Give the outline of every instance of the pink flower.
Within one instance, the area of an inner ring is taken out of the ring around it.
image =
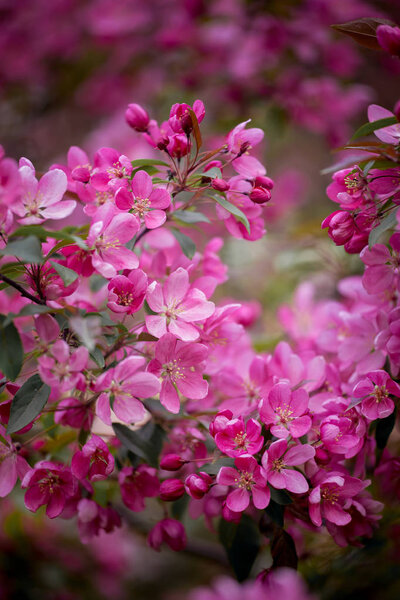
[[[78,514],[78,524],[79,534],[81,542],[85,544],[89,542],[103,531],[109,533],[121,526],[121,519],[118,513],[110,506],[104,507],[101,506],[94,501],[87,498],[84,498],[79,501],[77,506]]]
[[[213,480],[211,476],[205,472],[198,472],[190,475],[186,478],[184,483],[186,492],[194,499],[199,499],[203,498],[205,494],[209,491],[210,487],[213,482]]]
[[[148,545],[158,552],[163,542],[166,544],[174,551],[181,551],[186,547],[187,541],[185,530],[183,525],[177,520],[167,518],[158,522],[149,533],[148,538]]]
[[[380,244],[376,244],[370,249],[367,245],[360,254],[360,257],[366,266],[362,281],[364,287],[369,294],[374,294],[383,293],[391,290],[395,282],[397,282],[399,269],[400,241],[400,233],[396,233],[391,236],[389,243],[393,249],[392,254],[386,245]]]
[[[25,505],[31,512],[36,512],[40,506],[47,504],[46,513],[49,518],[54,518],[59,516],[63,510],[68,499],[73,497],[77,490],[77,481],[72,475],[69,469],[62,464],[48,461],[40,461],[35,464],[35,467],[27,472],[22,481],[21,488],[27,488],[25,496]]]
[[[166,189],[160,188],[153,188],[152,178],[145,171],[141,170],[134,175],[129,187],[120,187],[115,196],[115,202],[117,207],[122,210],[131,210],[138,219],[144,219],[145,224],[148,229],[153,229],[162,225],[166,220],[166,214],[163,209],[168,208],[171,202],[171,198],[169,193]]]
[[[70,346],[63,340],[58,340],[51,347],[48,354],[39,357],[38,362],[38,369],[42,380],[52,388],[52,396],[57,396],[62,393],[69,391],[83,383],[84,379],[83,371],[86,369],[89,356],[87,348],[83,346],[80,346],[70,354]]]
[[[139,229],[139,222],[135,216],[130,214],[116,214],[115,209],[110,203],[101,208],[96,215],[102,220],[98,220],[91,225],[87,239],[87,244],[92,250],[91,258],[93,267],[104,277],[109,279],[116,276],[118,270],[125,269],[132,269],[137,268],[139,262],[138,258],[134,252],[126,248],[125,244],[132,239]]]
[[[396,26],[384,25],[379,25],[376,31],[376,35],[380,46],[389,53],[395,56],[400,56],[400,28]]]
[[[264,439],[261,433],[261,426],[255,419],[249,419],[245,425],[243,417],[228,420],[223,428],[216,433],[215,438],[216,444],[220,450],[228,456],[233,457],[237,457],[246,454],[253,455],[259,452],[264,443]]]
[[[261,142],[264,136],[263,130],[256,128],[245,129],[246,125],[250,122],[250,119],[239,124],[228,134],[227,141],[228,150],[230,153],[238,155],[248,151]]]
[[[304,435],[310,430],[312,422],[310,416],[307,415],[309,397],[305,389],[300,388],[292,392],[288,383],[280,382],[273,386],[268,395],[268,397],[263,399],[260,406],[260,416],[262,421],[268,425],[271,425],[271,433],[278,438],[286,438],[290,435],[296,439]]]
[[[267,478],[265,470],[259,466],[256,460],[252,456],[244,455],[235,459],[235,464],[237,470],[231,467],[221,467],[216,480],[218,484],[230,486],[237,488],[229,493],[226,500],[226,504],[229,509],[234,512],[243,512],[249,505],[251,496],[255,507],[262,510],[268,506],[270,499],[270,492],[267,486]]]
[[[312,489],[309,496],[309,512],[311,520],[317,527],[322,526],[322,518],[335,524],[343,526],[349,523],[352,517],[347,510],[350,506],[349,499],[355,496],[365,487],[365,483],[359,479],[338,473],[334,472],[324,476],[317,486]]]
[[[160,391],[160,383],[157,377],[150,373],[138,371],[144,364],[144,359],[137,356],[131,356],[121,361],[115,368],[108,369],[98,377],[94,387],[96,392],[101,392],[97,402],[96,413],[103,422],[109,425],[111,424],[111,398],[113,398],[112,403],[112,409],[117,417],[121,420],[127,423],[131,423],[140,422],[145,417],[145,409],[142,403],[138,398],[148,398],[153,396]]]
[[[326,193],[331,200],[340,204],[342,208],[351,209],[355,209],[364,202],[363,194],[367,192],[368,189],[367,182],[361,171],[358,167],[339,170],[335,172],[332,177],[333,181],[327,188]]]
[[[183,482],[179,479],[175,478],[170,478],[163,481],[160,486],[159,495],[161,500],[166,501],[174,501],[180,498],[184,495],[185,490]]]
[[[199,123],[204,119],[205,113],[205,108],[203,102],[200,100],[196,100],[193,104],[193,108],[189,105],[184,103],[180,104],[174,104],[171,108],[168,124],[175,133],[184,133],[189,136],[193,128],[192,118],[190,115],[189,110],[193,110]]]
[[[286,489],[291,492],[301,494],[307,492],[309,488],[308,484],[303,474],[296,470],[286,468],[303,464],[315,456],[315,449],[308,444],[291,446],[288,450],[288,445],[286,440],[282,439],[273,442],[262,458],[262,465],[266,471],[269,483],[274,487],[278,489]]]
[[[90,180],[91,185],[99,192],[116,192],[121,186],[128,187],[128,180],[132,172],[132,166],[131,162],[127,156],[121,154],[113,148],[103,147],[96,152],[94,158],[94,164],[95,168],[92,172]]]
[[[390,396],[390,394],[400,398],[400,386],[392,380],[387,372],[382,370],[377,370],[367,373],[366,377],[357,383],[353,390],[353,396],[356,398],[362,398],[361,407],[362,414],[371,420],[388,417],[393,412],[394,408],[394,403]]]
[[[169,331],[183,341],[196,341],[199,337],[199,331],[194,324],[207,318],[215,311],[215,304],[207,300],[203,292],[196,288],[190,288],[188,272],[184,268],[180,267],[169,276],[163,286],[155,280],[148,288],[146,298],[151,310],[160,314],[146,316],[146,326],[149,333],[159,338]]]
[[[143,304],[148,284],[147,275],[141,269],[137,269],[130,272],[128,276],[118,275],[110,280],[108,287],[109,292],[107,305],[110,310],[117,313],[121,313],[132,314],[140,310]]]
[[[400,123],[392,125],[374,131],[376,137],[382,141],[389,144],[393,144],[398,145],[400,138]],[[368,107],[368,120],[371,122],[386,118],[395,117],[394,113],[376,104],[373,104]]]
[[[145,498],[158,496],[160,484],[156,474],[156,469],[142,464],[136,468],[130,467],[123,467],[119,474],[118,479],[121,491],[121,496],[124,503],[131,511],[139,512],[145,510]]]
[[[106,479],[111,474],[114,469],[114,458],[111,454],[106,443],[101,438],[93,434],[90,439],[82,448],[82,450],[77,451],[74,455],[71,462],[71,472],[76,478],[81,480],[87,477],[91,481],[96,481]]]
[[[202,375],[202,366],[207,357],[208,351],[206,345],[195,343],[186,343],[179,340],[172,334],[168,333],[160,338],[155,347],[155,358],[148,364],[148,371],[161,378],[162,382],[160,396],[160,401],[166,409],[175,414],[179,413],[180,405],[178,391],[185,397],[196,400],[204,398],[208,392],[208,384]]]
[[[94,417],[91,406],[83,403],[77,398],[69,397],[71,398],[64,398],[58,403],[57,410],[54,415],[54,422],[67,426],[87,431],[90,430],[93,423]]]
[[[28,225],[41,223],[47,219],[61,219],[66,217],[72,213],[77,203],[73,200],[62,200],[67,188],[67,178],[64,172],[59,169],[55,169],[51,170],[41,177],[40,182],[36,179],[34,170],[28,166],[24,166],[20,168],[21,184],[21,198],[10,207],[17,215],[21,224]]]
[[[9,494],[14,488],[18,477],[22,481],[26,473],[30,470],[30,466],[24,458],[18,454],[18,452],[12,441],[11,437],[7,435],[4,427],[0,424],[0,434],[6,443],[0,443],[0,498],[3,498]]]

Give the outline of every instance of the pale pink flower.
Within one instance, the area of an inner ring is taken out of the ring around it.
[[[309,399],[308,394],[304,388],[300,388],[292,392],[290,385],[285,382],[279,382],[272,387],[267,397],[262,400],[259,411],[261,419],[264,423],[271,426],[271,433],[278,438],[286,438],[290,435],[296,439],[304,435],[310,430],[312,422],[310,417],[307,413]]]
[[[308,444],[302,445],[301,444],[292,446],[288,449],[287,440],[281,439],[272,443],[268,450],[263,454],[262,461],[262,465],[266,471],[268,480],[271,485],[278,489],[286,489],[291,492],[301,494],[308,491],[309,486],[303,474],[296,470],[287,467],[290,467],[302,465],[315,456],[315,449]]]
[[[370,248],[366,246],[359,255],[366,266],[362,281],[364,287],[369,294],[377,294],[391,291],[394,286],[398,281],[400,248],[400,233],[396,233],[391,236],[389,242],[393,250],[392,253],[387,246],[382,244],[376,244]]]
[[[115,196],[115,203],[118,208],[122,210],[130,210],[139,219],[143,219],[146,227],[152,229],[159,227],[166,221],[166,214],[164,209],[168,208],[171,202],[171,198],[169,193],[166,189],[160,188],[154,188],[151,177],[145,171],[141,170],[136,172],[129,186],[119,188]]]
[[[355,398],[362,398],[361,407],[362,414],[371,420],[386,418],[393,412],[395,405],[390,395],[400,398],[400,386],[392,380],[387,372],[382,370],[377,370],[367,373],[365,378],[358,382],[354,388],[352,393]]]
[[[256,508],[263,509],[268,506],[270,499],[270,491],[267,485],[267,478],[265,470],[259,466],[256,460],[251,455],[243,455],[235,459],[235,463],[236,469],[231,467],[221,467],[216,480],[218,484],[234,487],[237,488],[230,492],[227,497],[226,502],[227,508],[236,513],[244,511],[249,506],[251,497]]]
[[[198,328],[193,324],[206,319],[215,311],[215,304],[207,300],[203,292],[196,288],[190,288],[188,272],[184,268],[180,267],[169,276],[163,286],[155,280],[148,288],[146,298],[151,310],[160,314],[146,316],[146,326],[149,333],[159,338],[168,331],[184,341],[196,341],[200,336]]]
[[[83,371],[86,369],[89,355],[86,347],[80,346],[70,354],[70,346],[63,340],[57,340],[51,347],[48,353],[39,357],[38,362],[38,369],[42,380],[52,388],[52,395],[57,395],[69,391],[83,383],[84,379]]]
[[[393,144],[397,145],[400,140],[400,123],[396,124],[379,129],[374,131],[376,137],[382,141],[389,144]],[[368,107],[368,120],[371,122],[387,118],[394,117],[394,113],[376,104],[373,104]]]
[[[148,364],[148,371],[154,374],[162,380],[160,395],[160,401],[166,409],[175,414],[179,412],[180,407],[179,392],[188,399],[200,400],[208,394],[208,382],[202,378],[202,366],[207,357],[208,351],[206,345],[195,343],[186,343],[179,340],[172,334],[168,333],[160,338],[155,347],[155,358]]]
[[[112,404],[112,410],[119,419],[127,423],[131,423],[140,422],[145,417],[145,409],[143,403],[137,398],[148,398],[153,396],[160,391],[160,383],[157,377],[152,374],[140,370],[144,365],[144,359],[137,356],[131,356],[121,361],[115,368],[108,369],[97,378],[94,388],[100,395],[97,401],[96,413],[103,422],[109,425],[111,424],[111,402]]]
[[[7,435],[4,427],[0,424],[0,434],[5,443],[0,443],[0,498],[3,498],[9,494],[14,488],[18,477],[22,481],[25,475],[30,469],[30,467],[25,458],[19,455],[17,449],[12,442],[11,437]]]

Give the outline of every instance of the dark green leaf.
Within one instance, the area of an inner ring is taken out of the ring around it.
[[[183,252],[190,260],[193,258],[196,251],[196,247],[194,243],[191,238],[182,233],[178,230],[172,227],[171,232],[177,240]]]
[[[377,420],[375,435],[377,446],[380,450],[385,449],[387,442],[394,427],[396,418],[396,408],[393,413],[385,418]]]
[[[133,168],[141,168],[149,166],[162,166],[169,167],[168,163],[161,161],[157,159],[139,159],[131,161],[131,163]]]
[[[79,235],[76,234],[77,230],[76,228],[71,228],[67,227],[57,231],[51,231],[45,230],[41,225],[26,225],[18,228],[9,238],[33,236],[45,242],[47,238],[52,238],[64,241],[65,242],[69,242],[69,244],[62,244],[67,245],[75,244],[86,251],[88,248],[86,244]],[[78,230],[85,229],[85,227]]]
[[[255,523],[248,515],[243,514],[239,524],[237,524],[220,519],[219,534],[220,540],[224,547],[231,565],[238,581],[244,581],[249,575],[260,548],[260,537],[259,532]]]
[[[52,265],[61,278],[65,286],[67,287],[73,283],[78,277],[78,273],[77,273],[69,268],[54,261],[50,261]]]
[[[0,370],[9,380],[14,381],[18,376],[21,370],[24,356],[23,348],[19,334],[13,323],[9,323],[5,325],[6,318],[4,315],[0,315]]]
[[[186,493],[185,495],[184,495],[180,498],[172,503],[172,508],[171,510],[173,518],[180,520],[183,516],[187,508],[190,498]]]
[[[355,132],[350,141],[354,140],[360,137],[366,136],[370,134],[379,129],[389,126],[393,125],[398,124],[398,119],[394,116],[392,117],[388,117],[364,124]]]
[[[18,390],[13,399],[11,405],[9,422],[7,428],[8,434],[18,431],[33,421],[40,413],[47,401],[50,393],[50,387],[43,383],[39,375],[35,374],[23,384],[23,386]]]
[[[222,196],[215,195],[213,197],[217,203],[221,205],[224,208],[230,213],[235,216],[236,219],[244,225],[248,233],[250,233],[250,225],[248,220],[245,214],[236,206],[228,201]]]
[[[173,218],[187,224],[192,224],[202,222],[210,223],[210,220],[203,213],[199,212],[191,211],[177,210],[172,213]]]
[[[50,307],[44,305],[40,305],[32,303],[33,304],[28,304],[23,307],[20,312],[16,314],[14,313],[9,313],[5,319],[3,324],[5,328],[9,324],[16,318],[27,316],[31,316],[33,315],[47,313],[53,311],[54,309]]]
[[[265,510],[266,514],[274,521],[274,523],[280,527],[284,527],[284,511],[285,509],[283,505],[277,503],[272,500],[270,500],[269,504]]]
[[[42,263],[43,257],[39,240],[35,237],[31,235],[23,239],[9,242],[6,247],[0,250],[0,255],[14,256],[28,263]]]
[[[394,210],[388,214],[381,222],[381,223],[370,232],[369,237],[368,243],[370,248],[376,244],[379,240],[382,234],[387,231],[394,228],[397,224],[397,220],[396,215],[397,211]]]
[[[103,368],[105,364],[103,353],[101,351],[98,347],[95,347],[89,354],[93,361],[101,368]]]
[[[293,502],[291,498],[288,493],[284,490],[280,490],[272,487],[273,486],[269,486],[271,494],[271,499],[276,503],[283,506],[291,504]]]
[[[148,439],[146,439],[149,430],[147,426],[137,431],[132,431],[126,426],[121,424],[115,423],[113,427],[115,433],[118,438],[125,447],[136,455],[147,461],[151,466],[156,467],[158,466],[158,457],[161,450],[164,431],[159,426],[155,426],[151,422],[152,432]]]
[[[298,559],[295,545],[291,536],[284,529],[278,529],[276,532],[271,544],[271,553],[273,560],[273,568],[288,567],[293,569],[297,569]]]

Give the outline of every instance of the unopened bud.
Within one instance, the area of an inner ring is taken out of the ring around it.
[[[214,178],[212,181],[211,185],[213,189],[224,192],[225,191],[227,191],[230,187],[230,185],[225,180],[218,178]]]
[[[268,202],[271,198],[271,194],[270,190],[263,187],[254,187],[252,191],[250,192],[249,197],[252,201],[258,204],[262,204]]]
[[[125,115],[126,120],[130,127],[139,132],[144,132],[147,130],[149,123],[149,116],[146,110],[139,105],[134,103],[128,105]]]
[[[178,499],[183,496],[184,492],[184,485],[182,481],[178,479],[167,479],[161,483],[160,488],[160,493],[159,495],[161,500],[166,501],[173,501]]]
[[[186,478],[185,483],[185,490],[192,498],[197,499],[201,499],[209,490],[212,483],[212,477],[208,474],[204,472],[198,472],[200,473],[190,475]]]
[[[166,454],[162,459],[160,463],[160,467],[165,470],[171,471],[175,471],[180,469],[186,461],[183,460],[179,455],[175,454]]]

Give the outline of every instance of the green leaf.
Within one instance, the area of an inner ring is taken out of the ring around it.
[[[7,428],[7,433],[10,434],[18,431],[33,421],[40,413],[49,398],[50,392],[50,387],[43,383],[39,375],[35,374],[25,382],[15,395],[11,403],[10,416]]]
[[[78,273],[77,273],[71,269],[53,261],[50,261],[52,265],[61,278],[65,286],[67,287],[73,283],[78,277]]]
[[[167,167],[171,166],[168,163],[161,161],[157,159],[139,159],[131,161],[131,164],[133,168],[141,168],[151,166],[163,166]]]
[[[186,511],[190,499],[189,495],[186,494],[180,498],[172,503],[172,507],[171,510],[173,518],[178,519],[176,520],[181,520],[183,516]]]
[[[211,179],[218,178],[222,178],[222,173],[220,169],[216,167],[212,167],[212,168],[207,170],[200,173],[195,173],[195,175],[205,177],[207,177]]]
[[[41,314],[50,312],[54,310],[50,306],[40,305],[32,303],[24,306],[19,313],[15,314],[16,313],[9,313],[6,317],[3,324],[5,328],[9,324],[16,318],[27,316],[32,316],[37,314]]]
[[[44,259],[42,254],[40,241],[35,237],[31,235],[23,239],[9,242],[6,247],[0,250],[0,255],[14,256],[30,264],[35,263],[42,263]]]
[[[152,467],[158,467],[158,457],[162,447],[162,443],[164,435],[164,431],[157,425],[150,423],[144,427],[137,431],[132,431],[126,426],[115,422],[112,426],[117,437],[125,447],[136,455],[147,461]]]
[[[395,227],[397,223],[396,212],[398,211],[394,210],[386,216],[377,227],[374,228],[370,233],[368,243],[370,248],[376,244],[383,233]]]
[[[6,318],[4,315],[0,315],[0,370],[9,380],[14,381],[18,376],[21,370],[24,356],[22,343],[18,332],[13,323],[4,324]]]
[[[86,251],[88,247],[81,237],[70,230],[71,228],[66,228],[56,231],[49,231],[38,225],[26,225],[19,227],[16,231],[15,230],[9,238],[33,236],[40,239],[42,241],[46,241],[47,238],[52,238],[70,242],[62,245],[68,245],[75,244]],[[72,229],[76,231],[76,227]]]
[[[182,233],[178,230],[174,228],[171,228],[171,232],[177,240],[182,250],[186,257],[187,257],[191,260],[193,258],[196,251],[196,247],[194,243],[191,238]]]
[[[360,137],[366,136],[370,134],[379,129],[392,125],[399,124],[398,119],[394,116],[392,117],[388,117],[364,124],[355,132],[350,141],[352,141]]]
[[[101,368],[103,368],[105,364],[105,362],[103,354],[99,348],[95,347],[89,354],[93,361]]]
[[[271,499],[276,503],[283,506],[291,504],[293,502],[291,498],[288,493],[284,490],[274,488],[271,486],[269,486],[271,494]]]
[[[224,208],[230,213],[236,217],[236,219],[244,225],[248,233],[250,233],[250,225],[248,220],[245,214],[237,207],[233,204],[226,200],[223,196],[219,196],[215,195],[213,197],[217,203],[221,205]]]
[[[382,450],[385,448],[391,433],[394,427],[396,419],[396,408],[392,414],[382,419],[378,419],[376,427],[375,436],[378,449]]]
[[[295,545],[291,536],[284,529],[278,529],[271,543],[271,553],[273,560],[273,568],[288,567],[293,569],[297,569],[298,559]]]
[[[173,218],[187,224],[192,224],[202,222],[210,223],[210,220],[203,213],[199,212],[191,211],[177,210],[172,213]]]
[[[219,525],[219,534],[220,540],[226,551],[228,559],[239,582],[244,581],[249,575],[260,548],[260,537],[259,532],[255,523],[248,515],[243,514],[239,524],[226,521],[221,518]]]

